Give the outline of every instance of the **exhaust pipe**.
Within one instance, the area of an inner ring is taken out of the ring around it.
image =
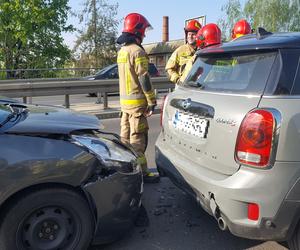
[[[211,192],[210,204],[210,208],[213,215],[217,221],[219,228],[223,231],[227,230],[228,227],[226,222],[221,215],[221,212],[219,208],[214,199],[214,196]]]
[[[227,224],[225,220],[221,217],[220,216],[217,220],[219,228],[223,231],[227,230]]]

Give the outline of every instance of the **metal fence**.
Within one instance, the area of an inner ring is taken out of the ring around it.
[[[95,74],[99,69],[95,68],[37,68],[35,69],[0,69],[0,80],[17,79],[23,79],[44,78],[78,78],[86,76]]]
[[[104,108],[108,108],[108,93],[119,93],[119,86],[118,79],[92,80],[79,80],[69,79],[65,80],[61,79],[29,79],[25,80],[12,80],[0,81],[0,96],[13,97],[11,98],[22,97],[25,103],[28,97],[45,96],[65,95],[65,106],[69,108],[70,106],[70,100],[69,95],[77,94],[98,93],[102,93],[104,101]],[[174,84],[169,81],[167,77],[157,77],[152,79],[153,86],[156,91],[162,89],[170,91],[174,88]]]

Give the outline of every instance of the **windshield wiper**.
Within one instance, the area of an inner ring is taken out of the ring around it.
[[[15,118],[15,121],[21,117],[22,114],[26,115],[28,112],[28,110],[26,106],[21,104],[12,103],[3,104],[6,106],[10,109],[11,113],[7,117],[1,124],[0,122],[0,128],[4,126],[4,125],[10,121]]]
[[[194,81],[189,81],[187,84],[190,86],[195,87],[200,89],[204,89],[205,87],[205,85]]]
[[[200,89],[204,89],[205,88],[205,84],[197,83],[197,87]]]

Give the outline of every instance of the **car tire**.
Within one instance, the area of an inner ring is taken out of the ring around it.
[[[292,238],[288,241],[288,245],[290,250],[300,250],[300,223],[298,223],[297,226],[294,231]]]
[[[13,201],[4,215],[0,230],[0,249],[16,249],[21,250],[25,249],[36,250],[42,249],[68,250],[80,250],[87,249],[91,241],[93,234],[93,218],[86,200],[79,194],[69,189],[47,188],[27,194],[18,199]]]

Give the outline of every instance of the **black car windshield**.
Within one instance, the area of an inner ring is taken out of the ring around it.
[[[110,70],[116,66],[116,64],[111,64],[113,65],[110,65],[102,69],[95,74],[96,75],[103,74]]]
[[[277,52],[269,52],[254,53],[224,54],[199,56],[195,61],[191,70],[184,82],[184,86],[201,89],[208,91],[226,92],[233,93],[253,94],[262,93],[264,89],[273,64],[276,57]]]
[[[11,111],[9,107],[9,106],[1,104],[0,105],[0,124],[2,124],[12,112]]]
[[[25,120],[28,115],[28,110],[26,106],[22,104],[16,103],[0,103],[0,133],[4,131],[22,121]]]

